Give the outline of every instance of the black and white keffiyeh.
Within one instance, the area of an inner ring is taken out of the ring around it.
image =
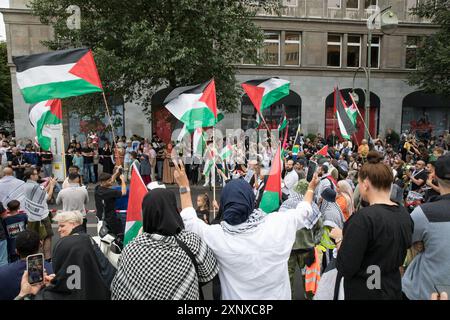
[[[111,286],[113,300],[199,300],[198,282],[209,282],[218,272],[218,264],[212,252],[198,236],[191,232],[181,231],[176,237],[187,245],[195,256],[198,264],[198,277],[191,259],[177,243],[174,236],[166,236],[144,233],[137,237],[125,247],[118,264],[118,270]]]
[[[282,212],[292,209],[296,209],[299,203],[303,201],[304,199],[303,195],[299,193],[295,192],[291,192],[288,199],[284,201],[280,207],[279,211]],[[318,206],[313,202],[312,204],[311,202],[312,210],[312,214],[308,215],[305,220],[305,226],[309,229],[311,229],[317,222],[321,217],[322,215],[321,211],[320,211]]]
[[[224,221],[221,222],[221,226],[224,231],[230,234],[236,234],[247,233],[252,231],[263,222],[266,215],[263,211],[259,209],[255,209],[250,215],[247,220],[243,223],[236,225],[231,225]]]

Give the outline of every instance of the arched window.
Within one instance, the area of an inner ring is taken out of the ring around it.
[[[263,111],[263,115],[270,129],[277,129],[285,111],[288,122],[289,130],[288,136],[295,136],[299,124],[301,124],[301,107],[302,101],[300,96],[294,91],[290,90],[290,94],[270,107]],[[241,100],[241,126],[242,130],[254,129],[258,128],[261,129],[265,129],[265,125],[262,123],[258,126],[256,122],[256,110],[252,103],[247,95],[244,95]]]
[[[430,139],[432,135],[437,136],[443,134],[445,130],[449,130],[450,124],[450,99],[439,95],[426,93],[423,91],[417,91],[408,95],[403,99],[402,110],[402,132],[408,131],[415,134],[420,138]]]
[[[327,97],[325,103],[325,138],[329,136],[333,130],[341,137],[339,129],[339,125],[334,110],[334,92],[331,92]],[[377,137],[379,129],[379,123],[380,101],[379,97],[371,91],[370,98],[370,112],[368,128],[370,133],[373,138]],[[357,131],[352,139],[353,141],[356,138],[358,145],[364,137],[365,133],[365,129],[363,121],[365,118],[365,92],[361,89],[354,89],[359,98],[357,102],[359,112],[361,116],[358,115],[356,125]],[[351,88],[341,89],[341,92],[346,103],[349,107],[351,104],[350,94]]]

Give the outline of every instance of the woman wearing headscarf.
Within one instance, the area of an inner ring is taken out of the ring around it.
[[[28,275],[25,271],[21,285],[21,290],[17,299],[50,300],[110,300],[110,289],[102,278],[98,260],[91,242],[88,235],[82,234],[73,234],[60,239],[55,246],[53,254],[52,264],[55,274],[50,276],[45,276],[45,285],[39,286],[31,286],[28,282]]]
[[[181,215],[186,229],[199,235],[213,251],[221,267],[219,273],[221,285],[222,299],[226,300],[237,299],[261,300],[266,299],[280,299],[287,300],[291,299],[291,294],[288,270],[288,261],[296,236],[296,231],[305,227],[312,228],[308,218],[312,210],[311,204],[313,197],[314,190],[317,184],[317,175],[311,182],[305,197],[305,201],[299,203],[296,208],[282,212],[275,212],[268,215],[255,208],[255,195],[249,183],[242,179],[232,180],[226,184],[221,194],[221,202],[219,208],[219,214],[222,218],[221,224],[208,225],[198,218],[192,203],[189,187],[189,182],[183,165],[180,161],[180,168],[176,163],[175,178],[180,188],[180,196],[183,209]]]
[[[143,220],[143,233],[139,235],[124,248],[118,266],[118,270],[111,286],[113,300],[198,300],[200,296],[199,282],[210,282],[218,272],[218,264],[212,252],[205,243],[196,234],[184,230],[184,225],[176,206],[176,198],[172,191],[164,189],[153,189],[145,197],[142,204]],[[183,243],[192,253],[198,265],[198,273],[190,257],[182,247]]]

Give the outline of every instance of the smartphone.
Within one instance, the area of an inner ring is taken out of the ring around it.
[[[31,255],[27,256],[26,261],[28,276],[28,281],[30,284],[34,284],[41,283],[44,281],[44,255],[42,254],[33,254],[35,255]]]
[[[449,296],[450,294],[450,285],[439,285],[435,284],[434,287],[437,293],[440,295],[444,292],[446,292]]]

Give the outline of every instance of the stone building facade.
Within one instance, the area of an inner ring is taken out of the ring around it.
[[[343,90],[344,97],[348,98],[348,92],[353,86],[353,78],[358,68],[367,66],[367,32],[366,21],[369,15],[365,9],[370,5],[377,5],[382,8],[392,4],[392,10],[398,15],[400,23],[394,34],[386,35],[374,30],[372,52],[371,93],[370,130],[373,135],[384,133],[387,128],[392,128],[399,132],[406,129],[443,131],[449,128],[450,99],[426,94],[408,85],[406,81],[409,72],[415,68],[414,60],[415,50],[421,38],[434,33],[439,27],[409,14],[409,9],[415,6],[418,0],[283,0],[284,7],[280,16],[261,11],[254,22],[266,33],[264,47],[256,53],[266,61],[261,65],[253,65],[244,60],[237,63],[237,80],[241,82],[258,78],[279,77],[291,81],[291,95],[282,101],[267,114],[267,120],[275,126],[282,113],[286,112],[292,131],[300,124],[303,132],[327,134],[337,126],[332,111],[332,93],[335,86]],[[8,56],[23,55],[48,51],[39,42],[52,37],[52,29],[40,24],[38,19],[32,16],[22,0],[10,0],[10,9],[1,9],[5,20],[8,45]],[[162,116],[155,109],[152,125],[142,115],[142,108],[136,103],[127,103],[123,106],[124,114],[124,135],[134,133],[148,137],[155,131],[161,130]],[[14,66],[11,62],[16,136],[32,136],[33,132],[27,117],[28,107],[23,100],[17,87]],[[218,128],[254,128],[255,112],[244,95],[236,113],[226,115]],[[356,75],[355,88],[366,88],[364,73],[359,71]],[[362,90],[357,90],[360,110],[364,118],[364,95]],[[358,121],[358,138],[364,135],[363,123]],[[426,120],[418,124],[416,120],[422,117]]]

